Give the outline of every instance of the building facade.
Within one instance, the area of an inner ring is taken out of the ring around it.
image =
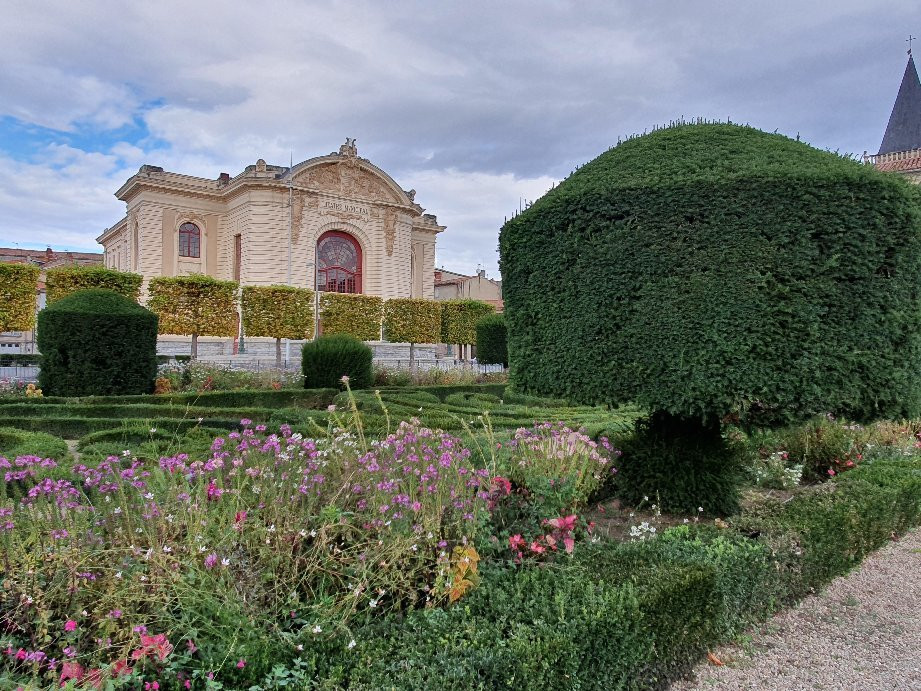
[[[880,170],[901,174],[916,184],[921,184],[921,84],[910,49],[907,64],[879,151],[875,156],[864,153],[864,160]]]
[[[328,291],[371,294],[385,298],[402,297],[434,298],[434,270],[436,235],[445,229],[414,200],[415,190],[405,191],[388,175],[358,154],[354,139],[347,139],[338,151],[288,167],[269,165],[261,159],[233,178],[223,173],[215,179],[186,176],[146,164],[115,193],[126,205],[126,215],[96,239],[103,246],[106,267],[140,273],[146,279],[199,273],[248,285],[285,284]]]

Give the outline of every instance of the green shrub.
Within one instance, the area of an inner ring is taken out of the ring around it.
[[[372,364],[373,354],[370,348],[355,337],[343,333],[321,337],[315,341],[306,343],[302,350],[302,368],[305,388],[323,388],[340,387],[342,376],[349,376],[351,389],[369,388],[372,384]]]
[[[718,422],[702,428],[698,420],[690,421],[660,412],[638,421],[633,435],[621,441],[622,457],[618,460],[617,493],[627,504],[638,505],[646,498],[666,511],[697,513],[700,506],[710,515],[730,515],[738,510],[739,488],[743,479],[740,450],[723,438]]]
[[[480,318],[476,324],[476,350],[478,362],[492,364],[501,364],[508,368],[507,331],[504,314],[491,314]]]
[[[865,450],[866,431],[860,426],[834,421],[825,416],[820,416],[804,424],[780,430],[777,434],[777,445],[789,454],[789,462],[803,466],[803,477],[808,481],[827,480],[829,476],[851,469],[862,460]]]
[[[452,405],[470,408],[471,407],[480,410],[493,408],[498,406],[503,402],[500,398],[494,394],[474,392],[458,392],[449,395],[444,399],[444,403]]]
[[[12,459],[19,456],[32,455],[62,461],[70,457],[67,446],[63,439],[52,435],[40,432],[33,432],[7,427],[0,427],[0,456]]]
[[[53,303],[39,313],[37,343],[44,356],[38,381],[45,395],[64,396],[147,393],[152,392],[156,373],[157,316],[127,298],[110,290],[92,289],[74,293]]]
[[[671,126],[622,143],[587,164],[521,214],[504,224],[499,239],[512,382],[526,391],[587,402],[629,402],[681,416],[711,418],[737,411],[745,418],[775,422],[808,418],[830,410],[853,419],[911,416],[921,409],[921,379],[917,376],[921,339],[916,317],[921,308],[921,207],[917,189],[905,180],[782,136],[732,124]]]
[[[201,274],[191,274],[183,276],[171,277],[162,276],[153,278],[148,285],[149,292],[148,307],[159,316],[159,332],[165,334],[192,335],[191,359],[197,359],[198,336],[224,336],[231,337],[237,335],[237,320],[236,299],[238,285],[233,282],[220,280]]]
[[[59,300],[78,291],[90,289],[101,289],[114,291],[135,302],[138,301],[143,277],[139,274],[124,272],[99,266],[79,266],[75,265],[53,268],[46,271],[47,304],[50,305]]]

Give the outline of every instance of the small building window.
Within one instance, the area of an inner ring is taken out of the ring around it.
[[[193,223],[183,223],[179,229],[179,257],[200,258],[200,231],[197,225]]]

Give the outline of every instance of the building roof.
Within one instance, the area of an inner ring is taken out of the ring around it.
[[[878,154],[908,151],[921,148],[921,85],[913,58],[909,51],[909,57],[903,77]]]
[[[36,250],[13,248],[0,248],[0,263],[28,263],[36,265],[42,268],[51,268],[55,266],[59,266],[76,264],[81,265],[89,265],[102,264],[104,257],[102,253],[71,252],[55,252],[50,247],[45,250]]]

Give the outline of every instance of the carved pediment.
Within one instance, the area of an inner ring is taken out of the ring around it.
[[[388,202],[404,203],[402,199],[395,193],[377,176],[354,163],[344,162],[334,162],[313,166],[295,177],[296,184],[331,193],[348,198],[360,198]]]

